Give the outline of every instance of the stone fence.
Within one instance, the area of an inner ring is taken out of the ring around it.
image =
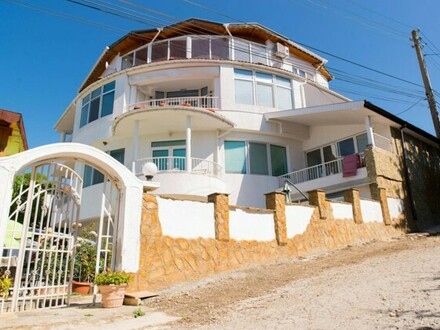
[[[271,262],[284,258],[301,256],[344,247],[348,245],[397,236],[402,234],[403,211],[401,200],[387,198],[385,189],[377,188],[374,200],[361,200],[357,189],[351,189],[344,192],[344,202],[327,201],[324,191],[317,190],[309,192],[309,205],[286,204],[284,193],[274,192],[266,194],[266,209],[243,208],[229,205],[228,194],[215,193],[208,196],[208,203],[167,199],[148,194],[143,195],[140,248],[140,270],[134,277],[135,281],[129,288],[133,291],[159,288],[175,282],[194,279],[209,275],[255,264]]]

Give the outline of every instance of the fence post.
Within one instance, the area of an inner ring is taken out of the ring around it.
[[[216,239],[220,241],[230,241],[229,224],[229,195],[224,193],[213,193],[208,196],[208,202],[214,203],[215,234]]]
[[[266,208],[269,209],[274,210],[274,220],[275,232],[278,245],[287,245],[287,229],[286,225],[285,202],[285,194],[282,192],[273,192],[265,194],[266,198]]]
[[[382,214],[385,225],[392,225],[389,209],[386,191],[386,189],[378,186],[377,183],[373,183],[370,188],[372,188],[370,190],[372,194],[373,199],[379,201],[381,206]]]
[[[356,224],[362,224],[363,222],[360,200],[360,194],[358,189],[357,189],[352,188],[345,191],[344,192],[344,201],[352,204],[353,212],[353,219]]]
[[[317,206],[319,211],[320,219],[324,220],[333,218],[333,215],[331,207],[329,203],[326,199],[326,195],[324,191],[319,189],[317,189],[308,192],[309,198],[309,203],[310,205]]]

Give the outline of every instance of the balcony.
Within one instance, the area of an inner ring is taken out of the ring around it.
[[[189,173],[193,174],[211,176],[221,178],[223,173],[223,167],[215,162],[203,159],[191,157],[190,160],[191,166],[188,168],[186,165],[187,160],[186,157],[149,157],[136,160],[133,164],[133,173],[137,176],[142,176],[142,167],[145,163],[149,162],[153,162],[157,166],[158,170],[158,174],[169,172],[174,173]]]
[[[150,157],[136,160],[133,164],[133,173],[137,176],[142,178],[142,166],[147,162],[154,162],[158,168],[158,173],[155,175],[153,180],[160,183],[160,187],[154,192],[158,194],[177,195],[206,196],[215,192],[225,192],[225,183],[222,178],[224,170],[222,166],[212,161],[198,158],[190,158],[191,167],[187,167],[187,157]]]
[[[216,97],[200,96],[202,97],[181,97],[171,98],[153,99],[132,104],[127,107],[127,111],[131,111],[143,109],[162,107],[169,107],[178,106],[199,108],[213,110],[218,109],[219,99],[220,98]]]

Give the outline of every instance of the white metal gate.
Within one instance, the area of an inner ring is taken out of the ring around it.
[[[68,305],[69,289],[73,271],[74,236],[72,228],[79,218],[82,189],[82,178],[70,168],[63,164],[52,162],[34,164],[31,168],[16,175],[14,185],[14,195],[10,209],[10,214],[4,239],[4,244],[0,248],[0,312],[25,310],[57,306]],[[12,285],[8,290],[2,289],[1,284],[8,284],[8,278]]]

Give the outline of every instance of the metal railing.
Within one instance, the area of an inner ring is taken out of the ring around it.
[[[128,111],[157,107],[181,106],[202,108],[207,109],[218,109],[218,97],[202,96],[198,97],[181,97],[171,98],[153,99],[141,102],[136,103],[128,106]]]
[[[197,158],[191,158],[191,167],[187,169],[187,164],[186,157],[176,157],[173,156],[169,157],[151,157],[139,159],[134,162],[133,168],[134,174],[138,176],[142,174],[142,167],[145,163],[150,162],[154,163],[158,169],[158,173],[169,172],[186,172],[190,173],[210,176],[221,177],[223,172],[223,167],[215,162],[203,159]]]
[[[342,172],[342,158],[338,158],[338,159],[321,164],[309,167],[288,173],[278,177],[279,178],[280,186],[283,185],[286,179],[290,180],[294,184],[298,184],[304,182],[313,180]]]

